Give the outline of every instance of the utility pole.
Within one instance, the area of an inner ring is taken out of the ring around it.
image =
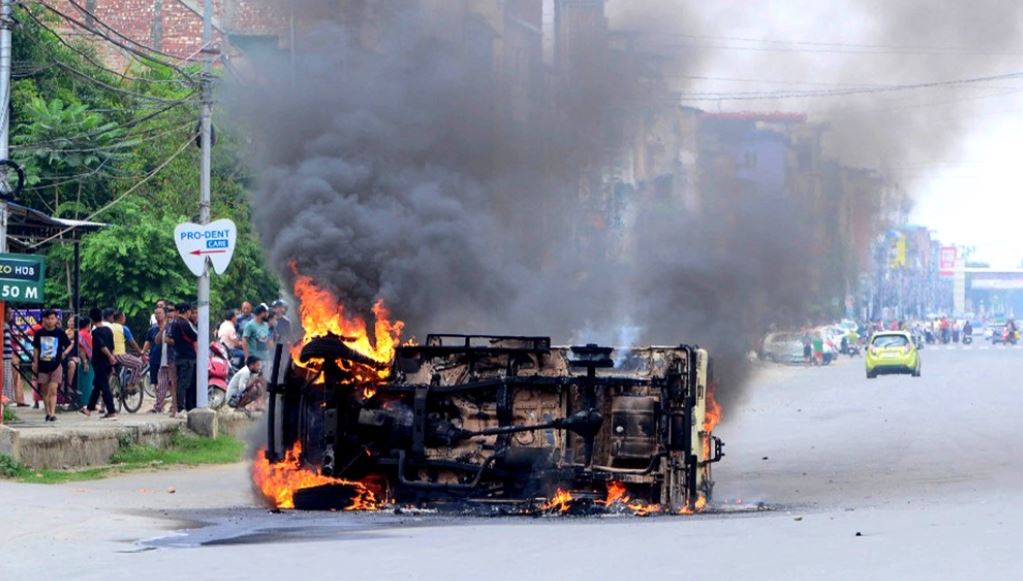
[[[12,11],[13,0],[2,0],[2,6],[0,6],[0,160],[9,160],[9,141],[12,51],[12,28],[13,24]],[[8,209],[6,199],[0,198],[0,253],[6,253],[8,249],[7,242]]]
[[[204,226],[210,223],[211,191],[212,103],[212,0],[204,0],[202,50],[204,62],[201,83],[201,95],[202,105],[200,124],[201,157],[200,180],[200,224]],[[198,292],[198,338],[196,370],[197,375],[196,388],[196,403],[198,408],[208,408],[208,369],[210,338],[210,278],[208,261],[204,261],[203,274],[199,279]]]

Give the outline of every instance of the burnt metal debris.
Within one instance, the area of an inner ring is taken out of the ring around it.
[[[711,464],[722,459],[722,442],[704,430],[710,363],[707,352],[692,346],[634,348],[624,352],[596,345],[553,347],[548,337],[449,335],[430,335],[423,345],[399,347],[386,379],[381,381],[376,363],[357,354],[338,337],[317,338],[303,347],[299,361],[322,360],[322,366],[312,369],[291,365],[283,383],[274,382],[270,391],[268,460],[277,461],[295,444],[300,444],[304,463],[323,474],[351,481],[374,481],[398,505],[431,506],[527,506],[562,489],[582,497],[602,498],[611,482],[625,484],[631,497],[672,512],[686,512],[706,503],[712,493]],[[295,494],[295,508],[339,508],[346,502],[344,488],[329,485]],[[278,349],[274,366],[289,363]]]

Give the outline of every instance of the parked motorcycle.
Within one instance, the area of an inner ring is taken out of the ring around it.
[[[222,345],[216,341],[211,343],[208,367],[208,404],[211,409],[218,409],[223,406],[227,399],[227,391],[231,373],[231,366],[226,353]]]

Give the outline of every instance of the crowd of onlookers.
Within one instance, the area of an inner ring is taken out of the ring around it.
[[[92,308],[86,317],[72,316],[63,327],[55,310],[43,310],[33,324],[24,329],[16,325],[13,311],[7,310],[4,328],[4,401],[20,407],[28,407],[25,384],[30,385],[34,407],[44,407],[46,422],[55,421],[58,403],[75,404],[87,417],[96,412],[102,401],[102,418],[111,419],[117,416],[110,384],[111,374],[124,369],[127,378],[123,390],[138,390],[145,373],[155,390],[155,400],[149,412],[156,414],[167,412],[171,417],[196,407],[197,397],[198,311],[190,304],[159,300],[153,309],[146,332],[138,338],[129,327],[124,313],[115,309]],[[243,410],[261,407],[267,389],[262,369],[276,343],[288,344],[292,338],[292,324],[287,315],[287,304],[279,300],[270,305],[243,302],[240,308],[227,310],[211,337],[222,346],[231,362],[227,401],[233,407]]]

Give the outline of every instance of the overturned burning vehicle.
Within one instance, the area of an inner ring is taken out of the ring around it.
[[[614,509],[639,513],[687,513],[702,510],[712,493],[711,465],[722,458],[722,442],[711,434],[720,412],[712,397],[712,365],[707,352],[691,346],[635,348],[627,351],[593,345],[555,347],[547,337],[430,335],[422,345],[395,346],[391,360],[382,362],[351,347],[353,339],[328,333],[305,342],[293,355],[285,379],[270,386],[267,447],[254,466],[254,480],[266,497],[279,507],[306,509],[374,509],[388,505],[527,513]]]

